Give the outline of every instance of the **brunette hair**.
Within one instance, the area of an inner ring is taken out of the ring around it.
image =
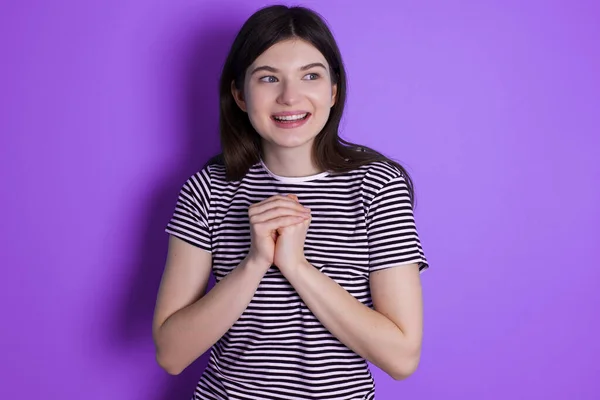
[[[407,171],[397,162],[368,147],[349,142],[339,137],[338,131],[346,100],[347,79],[339,48],[330,30],[322,17],[316,12],[305,7],[295,6],[273,5],[258,10],[243,24],[232,45],[223,67],[220,79],[220,110],[219,121],[221,148],[222,153],[212,158],[207,164],[218,163],[225,165],[227,180],[240,180],[254,164],[260,161],[262,153],[261,138],[252,126],[246,113],[239,108],[232,94],[232,81],[238,90],[243,90],[247,68],[265,51],[278,42],[290,39],[301,39],[311,44],[322,53],[330,66],[332,84],[337,84],[336,102],[331,109],[329,118],[322,130],[315,138],[312,155],[317,168],[335,173],[343,173],[373,162],[382,161],[394,165],[402,174],[407,184],[412,205],[414,206],[414,185]]]

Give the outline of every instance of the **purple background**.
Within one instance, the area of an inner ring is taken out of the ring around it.
[[[417,222],[431,269],[423,275],[425,303],[425,334],[421,366],[410,379],[397,383],[375,369],[378,399],[600,399],[600,290],[600,163],[600,7],[596,1],[367,1],[305,1],[328,19],[343,51],[350,81],[349,101],[341,135],[379,149],[403,162],[414,176],[417,192]],[[1,399],[189,399],[207,357],[174,378],[155,365],[150,320],[168,243],[163,229],[174,207],[179,186],[217,150],[217,82],[220,66],[237,29],[262,1],[94,0],[34,1],[4,2],[0,9],[0,127],[2,307],[0,393]]]

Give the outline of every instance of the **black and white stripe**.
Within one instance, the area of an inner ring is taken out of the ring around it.
[[[300,202],[312,210],[312,220],[305,242],[305,254],[308,261],[322,272],[334,280],[365,305],[372,307],[369,286],[369,272],[410,263],[419,263],[421,271],[428,267],[417,232],[406,183],[400,172],[389,163],[377,162],[340,175],[324,173],[305,178],[279,178],[261,162],[253,166],[241,181],[226,182],[224,166],[217,164],[209,165],[188,179],[181,189],[174,213],[166,228],[167,232],[212,253],[214,274],[218,282],[243,260],[250,248],[250,231],[247,211],[250,205],[277,194],[296,194]],[[245,312],[226,334],[213,346],[209,363],[196,388],[194,399],[337,399],[374,399],[374,383],[366,361],[338,341],[315,317],[274,265],[266,273]]]

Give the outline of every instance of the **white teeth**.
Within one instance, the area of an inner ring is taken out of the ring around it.
[[[304,113],[304,114],[293,115],[281,116],[274,116],[274,119],[284,121],[290,121],[302,119],[306,117],[308,113]]]

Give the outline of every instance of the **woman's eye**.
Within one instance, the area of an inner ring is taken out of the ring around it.
[[[319,74],[315,73],[311,73],[309,74],[308,74],[304,77],[308,77],[308,80],[315,80],[319,78]]]
[[[260,77],[260,81],[270,83],[276,82],[278,80],[273,76],[266,76],[261,78]]]

